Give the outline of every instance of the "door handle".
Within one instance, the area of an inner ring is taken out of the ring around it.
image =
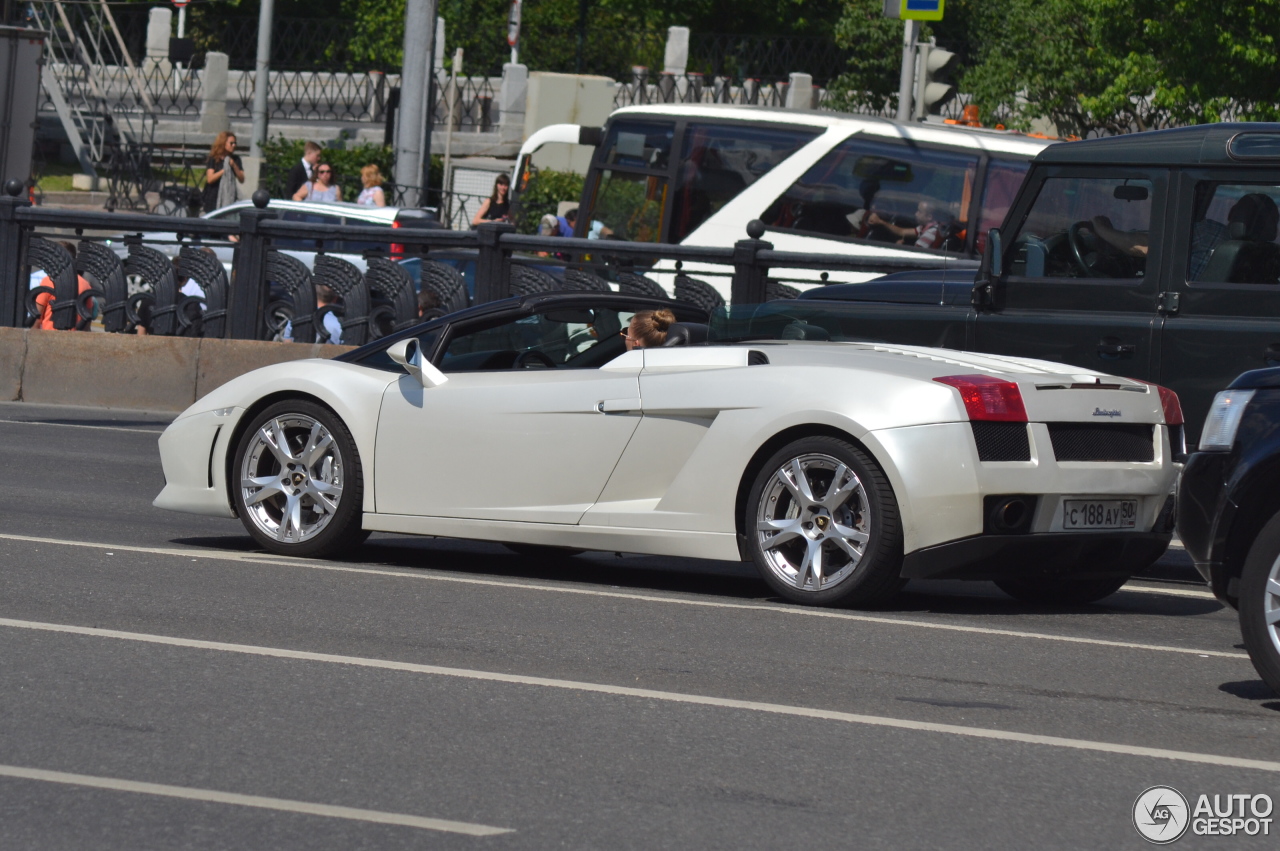
[[[1136,353],[1136,345],[1123,343],[1116,337],[1105,337],[1099,343],[1097,352],[1100,357],[1107,360],[1115,360],[1125,357],[1130,357]]]
[[[623,413],[640,411],[642,406],[640,398],[632,398],[628,399],[622,399],[602,400],[596,403],[595,409],[597,412],[606,414],[611,413]]]
[[[1266,348],[1263,354],[1264,361],[1270,365],[1275,365],[1280,364],[1280,343],[1271,343]]]

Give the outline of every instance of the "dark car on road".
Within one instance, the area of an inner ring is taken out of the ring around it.
[[[841,284],[811,290],[802,296],[828,308],[841,336],[1046,359],[1153,382],[1173,389],[1182,401],[1192,443],[1216,393],[1239,373],[1280,363],[1280,123],[1207,125],[1054,145],[1038,154],[1001,228],[989,232],[979,273],[962,269],[896,274],[862,284]]]
[[[1237,608],[1246,647],[1261,677],[1280,694],[1280,486],[1280,367],[1246,372],[1214,397],[1197,450],[1189,458],[1180,481],[1178,533],[1194,563],[1219,598]]]

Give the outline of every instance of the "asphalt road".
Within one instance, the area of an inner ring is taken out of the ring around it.
[[[1098,605],[1058,610],[1021,606],[986,583],[912,583],[892,607],[872,612],[804,609],[774,600],[747,565],[607,554],[549,560],[520,557],[492,544],[375,535],[353,561],[288,560],[256,550],[238,522],[166,513],[149,505],[162,483],[155,443],[164,416],[0,404],[0,849],[768,848],[1147,848],[1131,822],[1134,801],[1146,788],[1166,783],[1187,795],[1280,794],[1280,700],[1266,690],[1242,650],[1236,619],[1190,578],[1185,555],[1173,550],[1151,574]],[[1268,837],[1183,836],[1176,847],[1275,847],[1276,823]]]

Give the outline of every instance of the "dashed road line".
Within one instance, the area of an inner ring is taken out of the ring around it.
[[[351,666],[392,671],[655,700],[669,703],[751,711],[860,725],[1059,748],[1280,773],[1280,762],[1026,733],[997,729],[927,722],[806,707],[540,677],[279,648],[190,639],[106,629],[0,618],[0,627],[114,639],[175,647]]]
[[[1140,643],[923,621],[796,606],[783,606],[765,603],[738,603],[539,584],[467,577],[418,570],[356,567],[294,558],[178,548],[164,548],[106,544],[0,533],[0,539],[119,552],[129,552],[228,561],[236,563],[294,567],[316,570],[504,588],[707,608],[759,611],[798,617],[822,618],[975,634],[1198,656],[1248,660],[1245,653]]]
[[[0,777],[5,777],[166,797],[350,820],[408,827],[474,836],[489,836],[514,832],[509,829],[470,823],[365,809],[243,794],[214,790],[135,781],[117,778],[87,775],[0,764]]]

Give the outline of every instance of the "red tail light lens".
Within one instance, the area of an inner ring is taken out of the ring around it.
[[[1016,383],[981,374],[935,377],[937,382],[954,387],[959,391],[970,420],[979,421],[1028,422],[1021,393]]]
[[[393,260],[401,259],[404,255],[404,245],[392,243],[389,247],[389,252]],[[393,229],[397,229],[401,227],[401,223],[398,221],[393,221],[391,226]]]
[[[1162,405],[1165,423],[1172,426],[1184,424],[1184,417],[1178,396],[1174,391],[1162,386],[1151,384],[1158,391]]]

